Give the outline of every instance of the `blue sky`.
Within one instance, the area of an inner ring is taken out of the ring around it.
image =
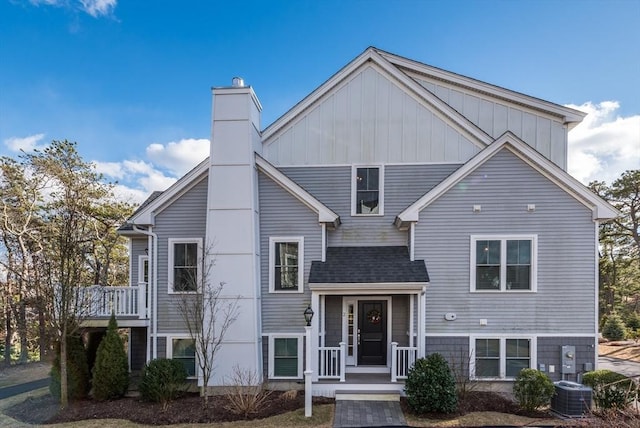
[[[228,85],[233,76],[241,76],[253,86],[263,106],[263,128],[371,45],[421,62],[564,105],[571,105],[589,113],[584,123],[570,133],[570,172],[584,182],[595,179],[610,181],[627,168],[640,168],[640,0],[576,1],[303,1],[244,1],[0,0],[0,155],[16,156],[18,149],[30,150],[56,139],[77,140],[82,156],[94,162],[110,179],[120,181],[122,194],[139,200],[151,191],[164,188],[205,156],[210,131],[211,87]]]

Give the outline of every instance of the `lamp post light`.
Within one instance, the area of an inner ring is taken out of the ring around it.
[[[314,312],[309,305],[304,312],[304,317],[306,324],[305,328],[306,346],[306,368],[304,372],[305,380],[305,417],[312,417],[312,375],[313,371],[311,369],[311,324],[314,314]]]

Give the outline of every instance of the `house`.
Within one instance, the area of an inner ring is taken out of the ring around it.
[[[211,156],[162,193],[154,193],[119,231],[130,239],[130,286],[103,290],[117,309],[120,326],[130,328],[130,359],[133,370],[158,357],[180,358],[195,373],[193,345],[176,307],[182,294],[199,292],[179,279],[201,268],[194,262],[214,250],[213,284],[225,282],[223,299],[239,296],[239,317],[227,332],[210,385],[222,385],[235,366],[254,371],[276,387],[289,388],[304,381],[304,356],[309,356],[314,394],[331,396],[338,389],[402,389],[402,379],[415,359],[438,351],[472,378],[492,386],[507,385],[524,366],[543,370],[553,379],[575,380],[584,372],[596,367],[598,324],[598,223],[616,216],[617,212],[567,173],[567,133],[585,117],[582,112],[427,65],[370,47],[265,129],[260,123],[261,105],[252,87],[235,78],[231,87],[214,87]],[[309,349],[306,345],[303,313],[308,306],[314,311]]]

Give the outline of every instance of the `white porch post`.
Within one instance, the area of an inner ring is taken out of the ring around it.
[[[311,338],[312,326],[305,326],[306,350],[306,368],[304,372],[305,380],[305,417],[312,417],[312,378],[313,372],[311,368],[312,360],[311,342]]]
[[[397,367],[398,363],[397,358],[397,347],[398,343],[396,342],[392,342],[391,345],[391,357],[392,361],[391,366],[391,382],[397,382],[397,371],[398,373]]]
[[[417,322],[417,339],[416,343],[418,348],[417,357],[421,358],[425,356],[425,317],[426,287],[423,287],[422,292],[418,295]]]
[[[316,322],[312,322],[311,331],[311,336],[309,348],[308,348],[311,355],[310,365],[310,369],[313,373],[313,381],[318,381],[318,370],[312,370],[313,367],[318,368],[318,350],[317,348],[319,336],[319,321]],[[311,307],[316,315],[317,319],[324,319],[320,314],[320,295],[316,292],[312,292],[311,301]]]

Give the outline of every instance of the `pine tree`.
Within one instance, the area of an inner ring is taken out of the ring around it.
[[[109,323],[107,333],[98,347],[95,364],[93,370],[93,394],[95,399],[100,400],[106,400],[123,396],[127,391],[129,384],[129,372],[128,361],[123,342],[117,331],[117,324],[114,313],[112,314]]]

